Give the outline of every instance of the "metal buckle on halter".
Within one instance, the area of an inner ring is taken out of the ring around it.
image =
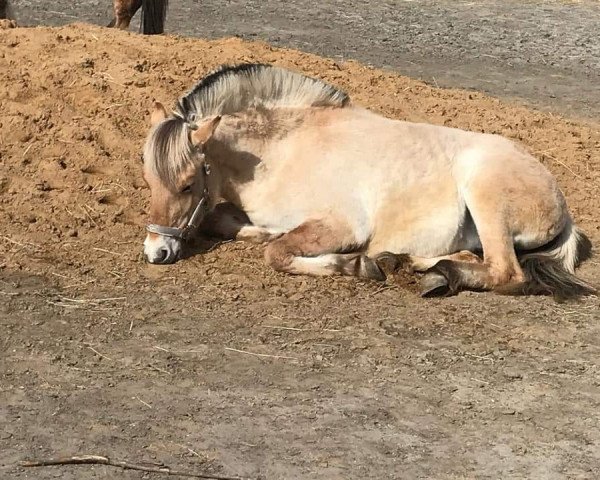
[[[180,240],[187,241],[189,238],[198,227],[203,219],[209,207],[209,203],[210,197],[207,185],[206,178],[210,173],[210,166],[205,162],[203,166],[204,173],[205,187],[202,196],[189,219],[185,227],[181,228],[175,227],[170,227],[154,224],[148,224],[146,227],[147,232],[156,234],[167,237],[175,238]]]

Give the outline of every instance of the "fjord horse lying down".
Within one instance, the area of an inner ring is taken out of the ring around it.
[[[219,233],[240,240],[266,242],[265,259],[275,270],[297,274],[322,275],[342,274],[381,280],[391,271],[401,269],[424,273],[421,282],[423,296],[449,295],[464,289],[504,291],[508,293],[547,294],[568,297],[594,293],[592,286],[574,276],[575,267],[590,255],[591,245],[586,236],[574,225],[563,196],[551,174],[521,147],[503,137],[438,126],[391,120],[351,104],[347,94],[320,81],[290,71],[265,65],[249,64],[219,69],[200,81],[189,93],[180,98],[171,116],[157,102],[150,118],[152,126],[144,150],[144,176],[151,190],[150,222],[144,248],[148,262],[163,264],[178,260],[185,242],[220,199],[228,200],[244,211],[251,223],[241,224],[232,217],[219,217],[212,225]]]

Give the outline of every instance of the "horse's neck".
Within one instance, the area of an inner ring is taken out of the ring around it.
[[[224,198],[235,203],[240,190],[256,179],[256,171],[269,159],[268,151],[276,140],[286,136],[291,130],[299,126],[305,113],[299,110],[278,109],[269,111],[259,111],[253,110],[232,116],[224,117],[209,145],[208,156],[219,170],[220,186],[220,194]]]
[[[238,204],[239,196],[239,191],[244,185],[253,180],[255,168],[260,165],[264,147],[264,142],[250,137],[239,130],[235,130],[223,125],[218,130],[209,143],[207,156],[211,163],[211,169],[215,169],[215,180],[219,180],[217,188],[219,196],[228,201]]]

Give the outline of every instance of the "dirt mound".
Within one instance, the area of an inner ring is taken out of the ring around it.
[[[597,240],[600,226],[600,164],[598,131],[590,126],[504,104],[478,94],[434,89],[416,81],[349,62],[342,64],[303,53],[274,49],[266,45],[231,39],[210,42],[168,37],[147,37],[76,24],[65,28],[10,29],[0,32],[5,47],[0,59],[0,158],[2,169],[0,184],[1,213],[0,224],[5,252],[4,269],[22,269],[44,274],[75,268],[89,269],[91,256],[96,275],[117,271],[129,275],[145,267],[138,260],[143,235],[144,213],[148,193],[140,177],[140,149],[148,127],[148,109],[153,99],[172,102],[210,69],[221,64],[252,61],[270,62],[322,78],[347,90],[355,101],[395,118],[423,121],[502,134],[522,141],[557,174],[577,221]]]
[[[564,471],[584,479],[597,467],[598,419],[597,400],[598,299],[589,299],[579,307],[558,306],[547,298],[512,298],[466,293],[454,298],[428,302],[396,287],[343,278],[308,278],[278,274],[263,266],[262,248],[233,242],[168,267],[146,265],[141,256],[148,192],[141,178],[140,154],[153,99],[171,103],[208,71],[223,63],[269,62],[322,78],[348,91],[355,102],[392,117],[502,134],[521,141],[557,175],[576,220],[597,244],[600,239],[600,135],[598,127],[506,104],[476,93],[436,89],[404,77],[349,62],[344,63],[234,39],[207,42],[166,36],[150,37],[77,24],[66,28],[0,29],[0,327],[4,353],[0,375],[0,427],[3,479],[28,476],[14,464],[25,456],[96,453],[175,464],[266,478],[395,478],[401,470],[406,478],[494,478],[511,476],[560,478]],[[97,478],[93,469],[61,470],[62,478]],[[583,277],[598,282],[600,269],[593,260],[584,267]],[[48,478],[58,472],[48,469],[35,478]]]

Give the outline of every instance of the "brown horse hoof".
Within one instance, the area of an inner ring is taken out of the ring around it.
[[[421,297],[426,298],[441,297],[451,295],[451,289],[448,281],[446,277],[440,273],[432,271],[430,271],[423,276],[420,282],[421,292]]]
[[[384,274],[389,275],[395,274],[401,270],[405,271],[408,273],[412,273],[410,256],[406,254],[396,254],[389,252],[382,252],[374,257],[374,261]]]

